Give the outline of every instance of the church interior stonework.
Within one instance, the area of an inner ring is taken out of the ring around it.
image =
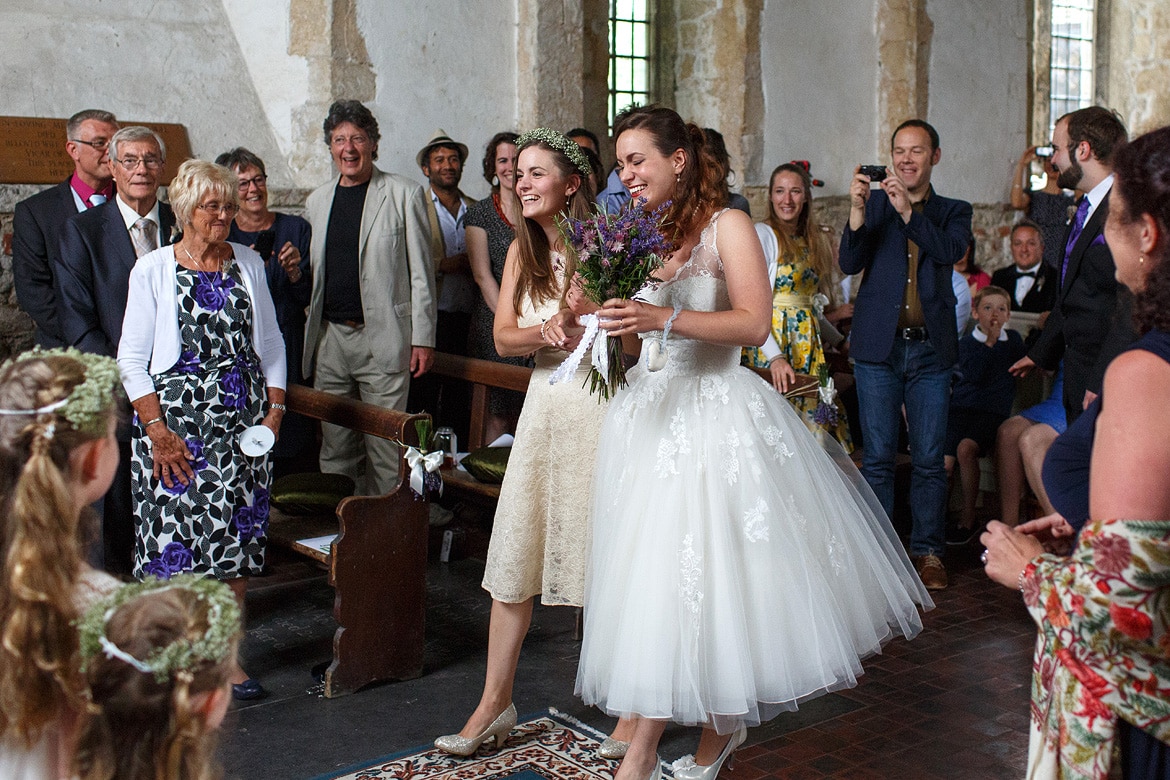
[[[422,5],[386,0],[224,0],[203,3],[64,0],[49,7],[26,0],[9,0],[0,9],[0,116],[66,118],[82,108],[100,107],[132,120],[179,123],[187,128],[193,155],[208,158],[243,144],[267,161],[274,204],[292,208],[330,173],[329,157],[320,134],[320,117],[335,98],[356,98],[369,106],[385,127],[378,162],[389,170],[415,176],[414,153],[438,126],[477,151],[499,129],[584,126],[606,134],[606,0],[437,0]],[[1037,83],[1049,60],[1044,28],[1050,0],[974,3],[961,0],[668,0],[653,3],[653,98],[701,125],[723,132],[736,176],[734,187],[762,206],[768,172],[781,161],[806,158],[825,185],[817,200],[838,225],[850,173],[858,162],[885,160],[890,133],[905,117],[924,116],[939,129],[943,154],[936,183],[975,204],[981,266],[1006,264],[1005,228],[1016,220],[1007,203],[1012,166],[1022,149],[1047,139],[1046,85]],[[1096,102],[1117,110],[1133,135],[1158,126],[1170,115],[1169,11],[1159,0],[1106,0],[1098,5]],[[15,306],[8,245],[13,205],[37,188],[9,186],[0,170],[0,221],[6,241],[0,287],[0,352],[13,353],[29,330]],[[487,185],[474,175],[463,180],[469,196],[483,197]]]
[[[585,128],[600,137],[601,185],[615,164],[613,76],[614,14],[635,9],[645,20],[643,95],[699,126],[721,132],[730,158],[730,189],[746,198],[756,223],[772,213],[771,172],[782,163],[802,161],[815,186],[813,209],[836,257],[851,216],[850,190],[856,165],[891,165],[891,138],[906,119],[921,118],[939,131],[941,156],[927,181],[943,198],[969,202],[976,263],[986,274],[1013,266],[1013,233],[1026,213],[1012,205],[1025,150],[1050,144],[1058,115],[1090,104],[1114,110],[1132,139],[1170,124],[1170,0],[171,0],[0,0],[0,363],[34,346],[34,320],[20,307],[13,270],[13,225],[17,204],[62,181],[62,175],[29,180],[37,155],[65,155],[63,134],[56,146],[28,142],[22,120],[64,120],[85,108],[110,111],[122,125],[167,124],[185,135],[191,158],[207,161],[244,146],[265,163],[269,208],[309,219],[323,184],[339,174],[321,123],[336,100],[357,100],[375,116],[382,135],[374,150],[377,169],[428,186],[419,161],[432,148],[465,148],[460,193],[468,205],[493,194],[480,166],[486,145],[500,131]],[[430,513],[425,567],[426,630],[421,674],[333,699],[323,679],[333,647],[341,591],[323,565],[331,542],[310,562],[285,550],[272,553],[265,575],[251,577],[241,658],[268,690],[262,700],[233,703],[215,753],[228,778],[551,777],[535,760],[509,774],[378,769],[370,763],[425,746],[476,710],[494,607],[481,586],[499,486],[462,493],[457,485]],[[951,577],[922,614],[923,632],[911,643],[898,638],[866,660],[858,687],[842,686],[752,729],[736,767],[716,774],[726,780],[770,778],[1011,778],[1026,774],[1035,626],[1016,589],[993,584],[984,571],[987,553],[977,531],[946,558]],[[579,609],[537,603],[512,693],[524,728],[547,715],[602,741],[617,721],[573,695],[584,620]],[[1078,105],[1055,108],[1070,85],[1055,75],[1054,21],[1069,5],[1092,11],[1091,62],[1073,63],[1093,79]],[[527,376],[466,391],[468,429],[505,395],[527,387]],[[902,448],[897,459],[894,530],[909,538],[911,454]],[[974,482],[983,529],[997,513],[995,464],[985,451]],[[665,765],[694,748],[699,729],[670,725],[659,745]],[[574,778],[610,777],[617,764],[583,762]],[[296,415],[313,447],[321,444],[320,426]],[[945,487],[951,520],[966,482]],[[1052,389],[1034,375],[1032,404]],[[661,777],[699,777],[680,764]],[[898,319],[898,332],[928,330]],[[1038,187],[1043,173],[1037,159],[1030,170]]]

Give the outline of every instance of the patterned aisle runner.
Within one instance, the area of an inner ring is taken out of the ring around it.
[[[599,757],[596,752],[603,736],[587,725],[551,707],[547,714],[531,716],[514,729],[500,750],[484,748],[468,759],[450,756],[429,745],[350,767],[339,774],[322,775],[313,780],[390,780],[395,779],[426,780],[467,780],[474,778],[521,780],[610,780],[618,763]]]

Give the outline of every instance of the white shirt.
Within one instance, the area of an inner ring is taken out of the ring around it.
[[[1019,276],[1016,282],[1014,299],[1015,301],[1015,306],[1022,306],[1024,300],[1037,281],[1035,276]],[[1026,273],[1039,274],[1041,271],[1042,259],[1030,268],[1022,269],[1017,267],[1017,273],[1022,274]]]
[[[1089,203],[1089,209],[1084,220],[1087,223],[1094,213],[1096,209],[1111,189],[1114,179],[1114,175],[1110,174],[1085,195]]]
[[[980,327],[977,323],[972,330],[972,335],[975,340],[986,345],[988,336]],[[1007,341],[1006,328],[1001,328],[997,341]]]
[[[439,199],[432,189],[427,190],[435,209],[443,240],[446,258],[466,252],[465,228],[464,223],[467,207],[462,198],[459,199],[459,210],[454,216]],[[476,290],[473,289],[473,280],[468,273],[444,275],[437,307],[439,311],[454,312],[471,312],[474,303]]]
[[[956,316],[959,336],[964,333],[972,312],[972,297],[967,280],[958,271],[952,271],[952,278],[953,290],[957,300],[956,309]]]
[[[159,206],[157,198],[152,208],[146,215],[140,215],[132,208],[126,204],[118,194],[115,198],[116,202],[128,232],[139,218],[145,218],[155,223],[156,236],[161,247],[163,242],[159,228],[161,223],[159,213]]]

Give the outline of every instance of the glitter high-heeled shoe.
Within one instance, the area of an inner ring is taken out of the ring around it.
[[[455,734],[441,736],[435,740],[434,746],[440,750],[449,754],[465,757],[470,756],[475,753],[482,743],[488,740],[492,740],[493,746],[497,749],[501,747],[504,740],[517,723],[517,714],[514,704],[510,704],[507,708],[497,716],[484,732],[475,737],[468,738]]]
[[[630,746],[630,742],[617,740],[607,736],[598,748],[597,753],[600,757],[611,760],[615,760],[623,758],[626,754]]]
[[[728,742],[715,762],[709,765],[699,765],[694,762],[693,756],[686,756],[673,764],[674,776],[675,780],[716,780],[725,761],[730,768],[730,759],[734,752],[746,739],[747,731],[746,726],[742,725],[731,736]]]

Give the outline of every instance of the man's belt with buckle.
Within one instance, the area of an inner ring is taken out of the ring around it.
[[[926,341],[928,338],[927,329],[920,326],[918,327],[897,328],[896,333],[897,337],[905,340],[916,341]]]

